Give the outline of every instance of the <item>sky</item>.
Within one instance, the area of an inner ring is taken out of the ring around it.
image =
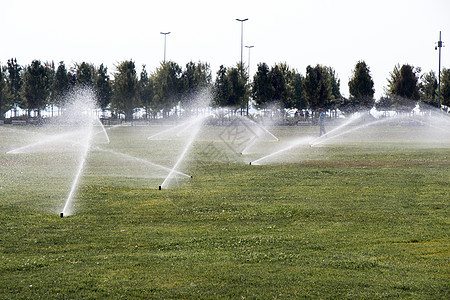
[[[264,62],[270,66],[283,62],[305,76],[307,66],[319,64],[332,67],[340,80],[341,93],[348,98],[348,82],[358,61],[364,60],[369,67],[375,84],[375,95],[377,99],[385,94],[389,74],[397,64],[408,64],[422,68],[422,72],[438,71],[439,56],[435,48],[441,30],[444,46],[442,50],[442,67],[450,68],[450,0],[335,0],[220,0],[148,0],[75,0],[0,0],[0,28],[2,28],[0,52],[0,64],[5,65],[9,58],[17,58],[19,65],[29,65],[33,59],[58,62],[63,60],[68,68],[84,61],[98,66],[102,63],[107,66],[109,73],[114,73],[119,62],[132,59],[136,64],[138,74],[145,63],[148,73],[154,72],[164,59],[164,36],[159,32],[168,32],[166,43],[166,60],[171,60],[184,67],[189,61],[209,63],[214,77],[220,66],[233,67],[241,60],[241,22],[235,20],[249,18],[243,24],[243,63],[250,68],[250,76],[256,72],[258,63]],[[254,46],[250,51],[246,46]]]

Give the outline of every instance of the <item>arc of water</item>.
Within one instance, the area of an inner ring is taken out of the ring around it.
[[[304,137],[296,140],[290,145],[289,146],[274,152],[270,154],[260,158],[250,163],[253,165],[256,165],[260,163],[262,161],[280,154],[296,147],[301,144],[306,144],[310,142],[311,138],[312,137]]]
[[[363,115],[362,114],[358,116],[359,117],[349,119],[349,120],[338,126],[327,133],[319,137],[318,137],[311,141],[310,145],[313,146],[314,146],[321,143],[326,139],[329,140],[341,135],[342,134],[339,134],[335,136],[330,136],[330,135],[339,130],[355,122],[360,119]]]
[[[250,122],[255,125],[262,130],[271,136],[274,140],[279,141],[279,138],[278,138],[266,128],[260,124],[250,119],[246,119]]]
[[[200,126],[197,126],[193,132],[188,142],[185,147],[171,171],[160,186],[161,188],[165,188],[172,177],[174,172],[176,172],[176,170],[184,158],[184,157],[191,146],[195,139],[195,138],[200,130]],[[201,124],[201,123],[205,117],[203,117],[196,121],[197,124]]]
[[[149,161],[144,159],[133,156],[120,152],[108,149],[103,149],[99,147],[95,147],[94,149],[100,151],[111,153],[115,155],[121,156],[129,159],[133,159],[137,161],[141,162],[147,165],[158,168],[164,170],[168,172],[172,172],[172,169]],[[190,177],[192,176],[175,170],[173,173],[185,177]]]
[[[30,144],[11,150],[5,153],[9,154],[12,154],[21,153],[26,150],[41,145],[52,142],[59,139],[68,139],[70,136],[78,134],[78,131],[68,132],[70,133],[59,134],[54,136],[48,137],[40,141]]]
[[[198,124],[199,120],[198,119],[195,119],[191,120],[187,122],[185,122],[186,126],[184,126],[184,128],[175,135],[178,137],[180,137],[182,133],[183,133],[189,129],[193,126],[197,124]],[[201,120],[205,117],[201,117],[200,120]]]
[[[378,120],[374,121],[354,127],[336,135],[329,137],[326,139],[317,140],[319,139],[314,140],[317,142],[312,141],[311,143],[311,147],[324,143],[325,141],[329,141],[336,138],[344,135],[361,129],[372,125],[381,123],[385,123],[392,120],[386,119],[382,119],[384,120]]]
[[[290,145],[284,148],[274,152],[270,154],[260,158],[252,162],[252,164],[258,164],[262,161],[280,154],[296,147],[299,145],[304,144],[309,142],[310,146],[316,145],[321,142],[320,141],[324,141],[324,138],[329,136],[331,134],[354,122],[360,118],[362,116],[358,116],[357,118],[350,119],[349,121],[345,122],[332,130],[325,135],[311,140],[311,137],[301,138],[296,140]],[[319,141],[319,142],[315,142],[315,141]],[[335,137],[334,135],[333,138]]]
[[[248,149],[250,148],[256,143],[257,139],[258,138],[255,138],[251,140],[246,147],[242,150],[241,154],[247,154]]]
[[[169,128],[155,134],[154,134],[146,139],[150,140],[153,139],[153,138],[163,134],[170,131],[174,130],[181,127],[185,126],[189,121],[187,122],[182,122],[182,123],[177,125],[174,127]]]
[[[78,165],[77,171],[74,179],[72,185],[62,212],[65,216],[69,214],[69,208],[73,198],[76,188],[78,185],[79,180],[81,177],[82,173],[90,147],[90,142],[92,135],[92,126],[91,126],[87,137],[81,157],[80,161]]]
[[[100,120],[99,118],[96,118],[97,121],[100,125],[107,140],[108,144],[110,144],[110,140],[108,135],[104,126]]]

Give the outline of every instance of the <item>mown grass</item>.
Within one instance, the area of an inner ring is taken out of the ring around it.
[[[114,183],[100,180],[102,174],[85,176],[75,202],[75,214],[61,219],[57,214],[46,212],[32,204],[41,201],[25,193],[0,193],[0,223],[2,227],[0,235],[0,299],[35,299],[60,298],[83,299],[116,298],[136,299],[149,298],[232,298],[264,299],[277,298],[389,298],[444,299],[449,297],[449,233],[450,154],[447,148],[381,148],[338,145],[326,147],[316,159],[292,163],[255,166],[238,163],[203,162],[188,168],[195,176],[176,188],[161,191],[123,180]],[[8,161],[8,157],[1,153],[0,161]],[[93,165],[101,158],[92,158]]]

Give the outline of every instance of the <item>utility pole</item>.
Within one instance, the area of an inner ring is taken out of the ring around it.
[[[440,30],[439,36],[439,40],[437,43],[437,47],[436,45],[435,50],[439,50],[439,63],[438,82],[438,109],[441,110],[441,88],[440,90],[441,84],[441,49],[443,45],[443,43],[441,39],[441,32]]]
[[[250,84],[250,49],[254,47],[255,46],[252,45],[248,46],[244,46],[249,49],[248,58],[248,80]],[[250,98],[247,102],[247,117],[249,113],[249,104]]]
[[[166,36],[172,32],[160,32],[160,34],[164,35],[164,59],[163,61],[165,64],[166,60]]]
[[[240,65],[240,69],[241,79],[243,76],[243,22],[244,22],[248,20],[248,18],[244,19],[235,19],[240,22],[241,22],[241,56]],[[241,102],[241,117],[242,115],[242,100]]]

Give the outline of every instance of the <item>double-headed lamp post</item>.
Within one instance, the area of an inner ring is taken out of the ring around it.
[[[252,45],[248,45],[250,46],[244,46],[249,49],[248,54],[248,68],[247,66],[248,72],[247,70],[248,74],[248,80],[250,83],[250,52],[251,48],[255,47]],[[247,117],[249,113],[249,101],[251,100],[248,100],[247,103]]]
[[[160,32],[160,34],[164,35],[164,58],[163,62],[165,63],[166,59],[166,36],[172,32]]]
[[[247,21],[249,19],[247,18],[245,19],[235,19],[240,22],[241,22],[241,55],[240,66],[240,70],[241,78],[243,75],[243,22]],[[242,103],[241,105],[241,116],[242,114]]]

